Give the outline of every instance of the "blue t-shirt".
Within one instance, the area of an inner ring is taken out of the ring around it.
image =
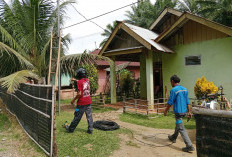
[[[174,105],[173,108],[175,114],[178,115],[185,115],[187,112],[187,105],[191,103],[190,102],[188,96],[188,92],[186,88],[181,86],[182,85],[178,85],[174,87],[173,87],[170,92],[170,96],[168,102],[169,105]]]

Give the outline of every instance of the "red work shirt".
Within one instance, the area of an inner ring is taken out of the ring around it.
[[[81,95],[78,100],[77,103],[77,105],[86,105],[91,104],[90,89],[90,84],[88,79],[86,78],[82,78],[81,80],[77,81],[77,85],[78,91],[81,91]]]

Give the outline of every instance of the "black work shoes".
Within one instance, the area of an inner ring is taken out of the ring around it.
[[[182,148],[182,151],[187,152],[191,152],[195,150],[196,149],[192,146],[188,147],[186,147]]]
[[[89,134],[92,134],[92,131],[91,130],[87,130],[88,135]]]
[[[168,139],[173,143],[176,143],[176,139],[175,139],[170,135],[168,135]]]

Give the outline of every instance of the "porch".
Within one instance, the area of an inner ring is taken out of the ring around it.
[[[165,87],[163,87],[162,68],[162,55],[165,53],[173,53],[173,51],[160,44],[157,43],[153,40],[159,35],[151,31],[135,26],[122,22],[118,22],[117,26],[104,46],[101,50],[100,55],[106,56],[112,59],[114,63],[110,66],[111,98],[111,102],[112,104],[116,103],[116,82],[115,61],[140,62],[140,100],[139,101],[144,102],[140,106],[144,103],[148,106],[146,110],[148,111],[155,111],[156,107],[154,106],[155,102],[155,98],[160,99],[166,100],[167,96],[165,93]],[[136,101],[139,100],[135,99],[131,100],[127,104],[125,108],[130,108],[130,103],[136,104],[135,111],[138,106]]]

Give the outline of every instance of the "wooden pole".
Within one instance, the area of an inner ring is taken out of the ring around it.
[[[55,97],[54,86],[52,89],[52,103],[51,118],[51,144],[50,153],[50,157],[52,157],[54,152],[56,151],[53,151],[58,149],[56,147],[54,150],[54,144],[56,139],[54,139],[54,134],[55,132],[54,127],[54,123],[55,121],[54,116],[55,102]]]
[[[55,157],[59,156],[57,154],[58,150],[57,150],[56,135],[56,94],[55,93],[56,93],[58,92],[54,92],[54,106],[53,117],[53,156]]]
[[[51,35],[50,48],[50,54],[49,67],[48,79],[49,80],[47,81],[49,86],[51,79],[51,71],[52,57],[52,49],[53,43],[52,45],[53,39],[53,31],[51,31]]]
[[[60,35],[61,31],[59,31],[59,38],[58,51],[58,55],[57,62],[56,71],[55,84],[55,88],[56,90],[54,91],[57,91],[57,84],[58,76],[59,66],[60,56],[61,42],[61,33]],[[60,81],[60,80],[59,79],[59,81]]]

